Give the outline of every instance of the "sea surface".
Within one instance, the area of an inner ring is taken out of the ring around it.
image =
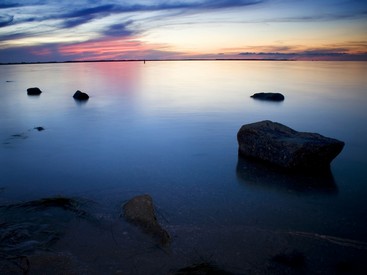
[[[75,216],[66,218],[61,212],[30,210],[32,214],[12,209],[12,224],[36,221],[62,229],[53,243],[46,248],[34,245],[22,253],[11,250],[0,251],[0,271],[17,270],[18,266],[8,260],[7,255],[27,255],[32,275],[40,271],[78,272],[87,274],[170,274],[185,266],[205,262],[236,274],[300,274],[333,274],[338,271],[357,274],[366,267],[367,250],[367,62],[231,61],[150,61],[144,62],[115,62],[6,65],[0,66],[0,203],[4,206],[56,196],[81,199],[86,202],[93,221]],[[331,162],[331,173],[320,178],[282,174],[242,159],[238,154],[237,133],[242,125],[268,119],[280,123],[299,131],[319,133],[345,142],[344,150]],[[156,245],[153,239],[121,218],[121,205],[133,197],[142,194],[152,195],[159,221],[172,237],[171,246],[162,248]],[[286,98],[281,103],[258,101],[249,97],[256,92],[281,92]],[[85,103],[76,102],[72,96],[76,90],[88,93],[91,98]],[[42,235],[32,236],[35,230],[27,228],[26,240],[42,243]],[[1,207],[0,221],[4,226],[9,218],[8,208]],[[44,92],[39,96],[27,96],[28,87],[38,87]],[[297,254],[301,260],[296,265],[287,259]]]

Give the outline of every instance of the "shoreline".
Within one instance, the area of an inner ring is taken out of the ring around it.
[[[194,59],[134,59],[112,60],[88,60],[76,61],[78,60],[72,61],[50,61],[28,62],[0,62],[0,66],[3,65],[23,65],[46,64],[54,64],[77,63],[105,63],[126,62],[159,62],[184,61],[182,62],[189,61],[239,61],[237,62],[246,61],[256,61],[263,62],[261,61],[293,62],[367,62],[364,60],[307,60],[285,59],[203,59],[198,59],[192,58]]]
[[[198,59],[192,58],[194,59],[133,59],[111,60],[87,60],[77,61],[79,60],[71,61],[47,61],[41,62],[43,61],[37,62],[0,62],[0,65],[18,65],[39,64],[54,64],[75,63],[100,63],[107,62],[105,63],[112,62],[150,62],[171,61],[296,61],[298,60],[286,59],[207,59],[201,58],[203,59]]]

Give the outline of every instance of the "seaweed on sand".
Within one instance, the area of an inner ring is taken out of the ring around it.
[[[24,202],[17,203],[4,206],[0,206],[1,207],[5,207],[9,209],[14,208],[20,208],[32,210],[44,210],[51,207],[59,208],[64,210],[69,211],[79,216],[86,216],[87,212],[80,207],[84,206],[88,201],[79,199],[57,196],[55,197],[43,198],[35,200]]]
[[[0,273],[5,270],[10,270],[13,268],[22,269],[25,273],[29,267],[28,256],[39,250],[49,250],[52,244],[59,239],[64,234],[67,223],[74,217],[83,218],[90,218],[90,216],[84,208],[89,201],[80,199],[57,196],[16,203],[0,206]]]

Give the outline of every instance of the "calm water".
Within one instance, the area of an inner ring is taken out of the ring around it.
[[[226,269],[240,274],[250,270],[264,272],[272,268],[271,257],[278,253],[295,249],[306,255],[308,270],[330,273],[335,266],[333,260],[348,257],[347,261],[360,261],[367,253],[367,203],[367,145],[367,62],[258,62],[220,61],[186,62],[146,62],[16,65],[0,66],[0,203],[5,204],[57,195],[86,198],[96,202],[95,211],[110,230],[95,229],[93,225],[80,221],[71,221],[68,230],[53,249],[71,254],[79,264],[97,272],[123,272],[137,274],[158,274],[190,264],[203,258],[212,261]],[[279,122],[300,131],[315,132],[344,141],[346,145],[341,153],[331,164],[331,176],[321,179],[301,179],[250,168],[238,158],[236,134],[241,125],[266,119]],[[120,205],[132,196],[149,193],[154,200],[162,223],[173,236],[171,251],[167,253],[150,249],[151,245],[145,236],[122,237],[137,233],[119,218]],[[282,92],[286,98],[282,103],[259,102],[249,98],[254,92]],[[91,98],[84,104],[79,104],[71,98],[76,89],[88,93]],[[43,92],[39,97],[27,96],[26,91],[28,87],[39,87]],[[314,181],[325,183],[322,187],[315,187]],[[114,242],[108,238],[113,230]],[[45,127],[43,131],[34,130],[39,126]]]

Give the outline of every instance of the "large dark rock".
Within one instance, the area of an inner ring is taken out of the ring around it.
[[[344,142],[323,136],[319,134],[313,133],[298,132],[282,124],[273,122],[267,120],[242,126],[237,135],[239,146],[239,153],[244,156],[264,161],[288,169],[323,169],[328,168],[331,162],[342,150],[344,146]]]
[[[170,243],[170,236],[166,230],[164,230],[158,222],[156,217],[152,198],[148,195],[141,195],[133,198],[123,205],[123,214],[126,220],[138,226],[144,230],[147,233],[159,240],[162,245],[166,245]]]
[[[78,90],[74,93],[73,98],[76,100],[87,100],[89,99],[89,95],[86,93],[82,92]]]
[[[283,101],[285,96],[280,93],[270,93],[272,92],[267,93],[261,92],[263,93],[255,93],[254,95],[250,96],[255,99],[271,101]]]
[[[27,94],[30,95],[39,95],[43,92],[37,87],[31,87],[33,88],[28,88],[27,90]]]

